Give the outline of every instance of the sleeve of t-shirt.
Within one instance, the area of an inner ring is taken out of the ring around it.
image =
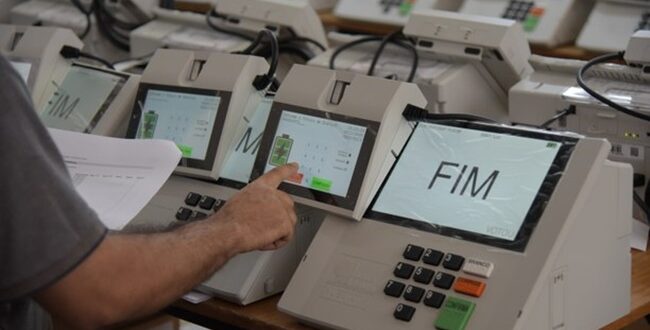
[[[61,155],[33,108],[30,96],[22,80],[5,59],[0,56],[0,166],[0,302],[26,297],[54,283],[76,267],[98,246],[108,231],[96,214],[75,191]]]

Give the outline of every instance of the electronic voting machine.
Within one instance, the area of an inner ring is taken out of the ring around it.
[[[467,113],[479,115],[502,121],[508,120],[507,93],[512,86],[532,72],[532,68],[528,62],[530,55],[530,48],[523,32],[517,24],[509,20],[432,10],[422,10],[413,12],[404,29],[405,35],[416,40],[416,47],[419,54],[419,61],[414,81],[419,85],[428,102],[427,110],[436,113]],[[366,46],[360,45],[340,53],[334,62],[332,57],[336,50],[332,49],[311,60],[308,64],[327,67],[332,63],[336,69],[367,73],[377,49],[377,43]],[[377,64],[375,72],[379,76],[397,76],[399,80],[406,80],[413,63],[411,54],[407,50],[389,45]],[[334,36],[341,42],[352,42],[356,37],[338,34]]]
[[[253,82],[258,76],[266,74],[269,66],[263,58],[250,56],[175,50],[158,50],[145,70],[133,111],[128,136],[134,138],[147,139],[156,138],[174,141],[182,152],[183,158],[175,172],[141,213],[127,226],[127,230],[175,226],[204,219],[221,208],[229,198],[248,183],[261,136],[273,100],[263,91],[253,87]],[[287,246],[277,251],[260,251],[243,254],[232,259],[197,289],[226,300],[245,305],[283,290],[302,253],[318,228],[320,213],[308,208],[298,208],[299,222],[294,240]]]
[[[459,121],[419,122],[361,222],[339,215],[327,216],[279,302],[279,309],[311,325],[335,329],[431,329],[448,330],[483,329],[597,329],[629,312],[631,271],[629,243],[632,196],[632,171],[629,165],[607,161],[610,144],[604,140],[503,126]]]
[[[31,92],[34,104],[38,109],[45,86],[49,84],[49,78],[57,72],[66,71],[68,67],[68,61],[59,53],[64,46],[70,46],[81,49],[84,43],[70,30],[61,28],[12,25],[0,24],[0,53],[7,58],[23,79]]]
[[[365,21],[375,23],[402,26],[406,24],[410,15],[414,11],[424,9],[433,9],[455,11],[459,8],[464,0],[405,0],[387,1],[365,0],[340,0],[334,10],[334,15],[340,18],[359,21]]]
[[[241,34],[253,37],[261,30],[266,28],[279,34],[285,34],[289,30],[298,36],[312,39],[327,47],[327,41],[323,27],[317,13],[306,1],[284,0],[220,0],[215,4],[215,9],[222,18],[214,18],[214,24],[220,27],[225,31],[233,31],[233,34],[215,31],[207,25],[205,15],[158,8],[154,10],[157,18],[133,31],[130,35],[131,45],[131,56],[138,57],[149,55],[159,48],[167,47],[172,48],[230,52],[242,50],[251,42],[234,34]]]
[[[401,117],[402,111],[407,104],[425,105],[426,101],[416,85],[408,83],[308,66],[295,65],[279,89],[264,132],[252,173],[252,180],[274,168],[292,162],[300,164],[296,175],[280,185],[280,189],[290,193],[298,203],[318,208],[328,212],[358,219],[362,216],[378,186],[377,181],[384,177],[394,161],[394,153],[401,148],[413,128]]]
[[[551,48],[574,42],[587,19],[594,4],[594,0],[508,0],[466,0],[458,12],[463,13],[499,17],[520,22],[528,37],[529,41],[533,44]]]
[[[125,137],[131,107],[139,80],[139,76],[106,69],[64,58],[60,53],[65,45],[80,49],[84,45],[70,30],[50,27],[33,27],[9,25],[0,25],[0,44],[9,46],[1,50],[23,77],[32,95],[34,106],[43,122],[47,127],[106,136]]]
[[[644,0],[598,0],[578,38],[576,44],[578,47],[597,52],[609,52],[618,51],[625,48],[628,40],[636,31],[643,30],[650,30],[650,1]]]
[[[646,179],[650,176],[650,139],[647,122],[619,112],[593,98],[577,85],[576,80],[577,72],[587,63],[582,61],[532,56],[530,62],[535,68],[535,72],[512,88],[510,92],[510,111],[512,123],[528,125],[540,125],[567,108],[574,107],[574,112],[550,125],[552,129],[571,131],[592,137],[605,138],[612,143],[610,159],[631,164],[635,173],[644,175]],[[646,114],[650,113],[650,31],[638,31],[630,41],[625,55],[626,65],[610,64],[593,67],[585,78],[587,85],[608,98],[626,107]]]

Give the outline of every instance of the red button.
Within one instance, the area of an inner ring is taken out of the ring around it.
[[[486,283],[461,277],[459,277],[456,282],[453,289],[457,292],[471,296],[476,297],[481,297],[486,287]]]
[[[539,17],[543,16],[545,12],[545,8],[541,7],[533,7],[530,12],[532,16],[536,17],[540,18]]]

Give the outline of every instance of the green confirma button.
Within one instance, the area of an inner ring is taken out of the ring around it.
[[[534,16],[528,16],[526,20],[523,23],[523,27],[526,32],[532,32],[535,30],[539,23],[539,18]]]
[[[435,323],[435,328],[442,330],[464,330],[475,308],[475,304],[465,300],[453,297],[449,297],[440,311],[437,319]]]
[[[193,150],[193,148],[189,146],[183,145],[177,145],[177,146],[180,150],[182,154],[183,158],[187,158],[192,156]]]
[[[310,187],[320,191],[329,192],[331,188],[332,184],[332,182],[333,181],[313,176],[311,180]]]

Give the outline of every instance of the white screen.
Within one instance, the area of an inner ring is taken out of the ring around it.
[[[61,84],[57,88],[41,113],[41,118],[47,127],[79,132],[92,130],[93,120],[105,103],[110,102],[109,98],[115,89],[125,78],[120,76],[93,69],[77,66],[72,66]]]
[[[27,85],[28,81],[32,66],[32,64],[27,62],[11,61],[10,62],[13,67],[18,73]]]
[[[140,105],[142,112],[136,138],[147,139],[161,139],[173,141],[180,149],[184,158],[199,160],[205,160],[221,97],[216,96],[166,91],[152,89],[148,91],[144,105]]]
[[[327,192],[342,197],[346,197],[359,155],[366,131],[366,127],[288,111],[282,111],[265,172],[277,166],[293,162],[298,162],[300,166],[299,173],[287,182],[323,192]]]
[[[414,133],[382,190],[373,208],[374,211],[512,241],[514,240],[560,148],[561,143],[482,131],[424,123],[420,123]]]
[[[251,118],[246,118],[242,122],[235,139],[235,144],[230,147],[228,157],[221,172],[220,177],[236,181],[242,183],[248,183],[261,142],[262,137],[273,102],[273,98],[265,98],[258,105]]]

